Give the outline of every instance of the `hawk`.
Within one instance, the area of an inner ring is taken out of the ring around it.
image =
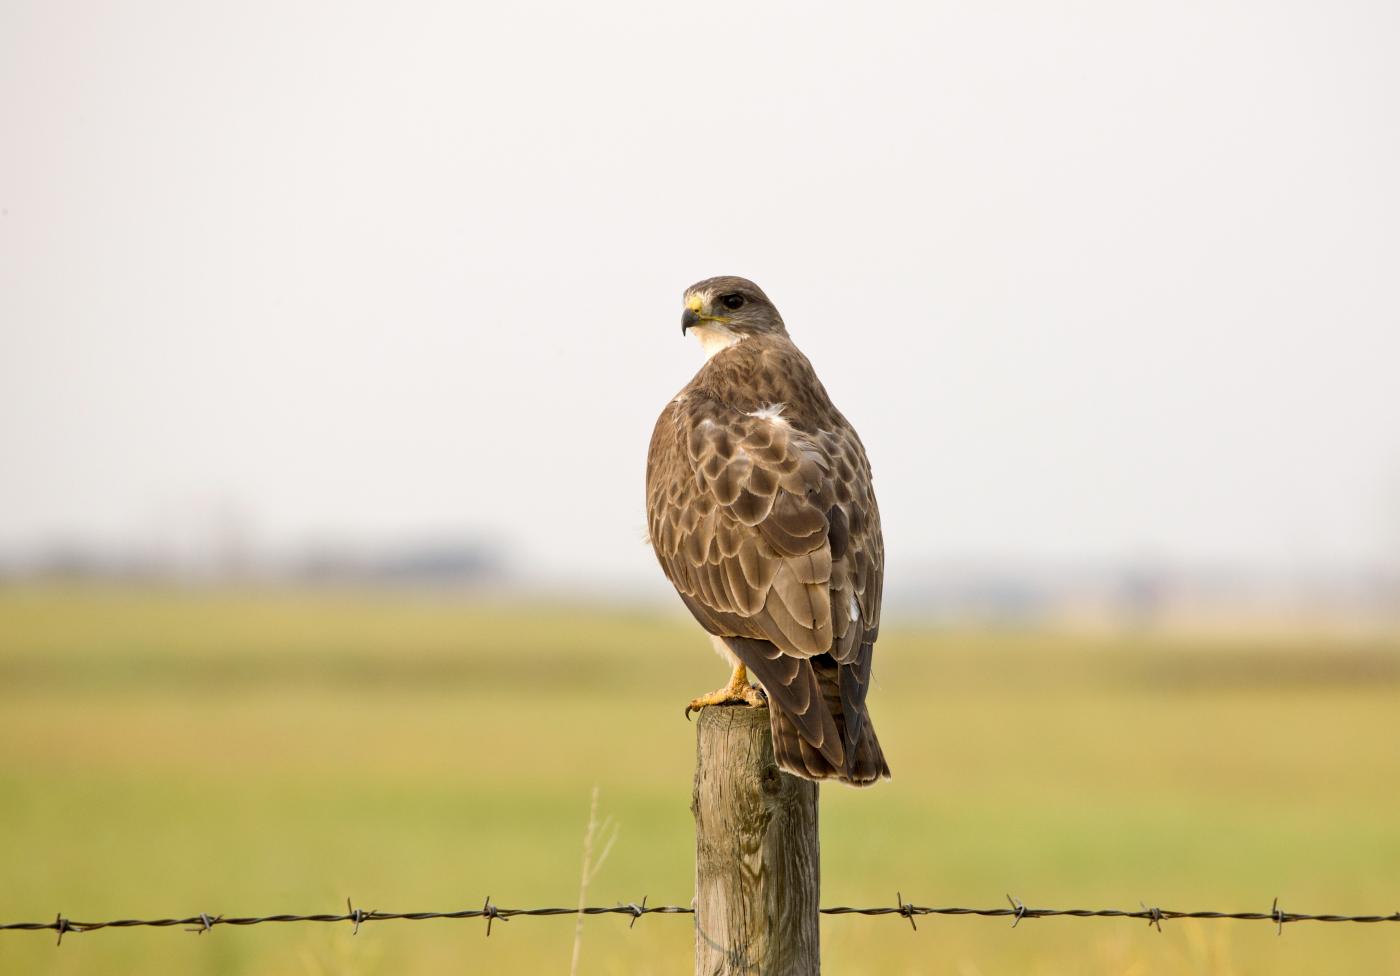
[[[707,362],[660,414],[652,435],[647,462],[648,535],[664,573],[734,671],[727,686],[690,701],[685,714],[712,705],[768,703],[776,761],[785,770],[809,780],[835,779],[862,787],[890,774],[866,708],[882,594],[883,546],[869,463],[859,436],[833,404],[808,360],[791,341],[779,312],[759,287],[744,278],[725,276],[702,281],[685,290],[681,330],[699,338]],[[749,685],[750,671],[762,689]]]

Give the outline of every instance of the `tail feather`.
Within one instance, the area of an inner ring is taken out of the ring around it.
[[[838,769],[822,753],[807,742],[784,711],[770,702],[770,716],[776,761],[781,768],[795,775],[812,780],[835,779],[854,786],[868,786],[882,778],[890,778],[891,774],[877,737],[867,721],[864,732],[855,750],[846,753],[844,766]]]
[[[846,666],[821,667],[814,658],[813,663],[826,707],[833,716],[844,743],[844,764],[837,766],[803,737],[798,727],[780,705],[770,700],[770,719],[773,736],[775,757],[780,767],[795,775],[814,780],[835,779],[854,786],[867,786],[891,774],[863,700],[856,702],[843,701],[841,680],[838,669],[844,671]]]
[[[767,640],[725,636],[724,641],[733,653],[750,669],[767,690],[775,756],[780,767],[798,776],[812,780],[835,779],[861,787],[891,775],[865,707],[865,697],[870,671],[871,647],[867,642],[852,664],[840,664],[827,653],[804,659],[786,655]]]

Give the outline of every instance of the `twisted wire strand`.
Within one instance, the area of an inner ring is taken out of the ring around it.
[[[630,927],[640,918],[652,914],[694,915],[694,908],[674,905],[648,906],[645,901],[610,906],[509,908],[493,905],[488,896],[482,908],[451,911],[395,912],[357,910],[347,898],[346,913],[278,914],[255,916],[229,916],[204,913],[180,918],[130,919],[90,922],[65,918],[61,913],[51,922],[0,922],[0,931],[55,931],[60,945],[66,933],[86,933],[107,929],[180,927],[200,935],[219,926],[249,926],[272,923],[352,923],[354,935],[365,922],[393,920],[486,919],[488,937],[494,921],[506,922],[517,917],[631,915]],[[906,902],[897,894],[897,905],[873,907],[836,906],[819,909],[823,915],[901,916],[915,927],[914,918],[922,916],[1011,917],[1013,929],[1026,919],[1057,917],[1080,918],[1124,918],[1144,920],[1161,931],[1161,922],[1178,919],[1266,921],[1276,924],[1281,935],[1284,924],[1304,921],[1369,924],[1400,921],[1400,913],[1358,915],[1292,912],[1279,909],[1277,898],[1269,911],[1224,912],[1207,910],[1183,911],[1144,905],[1139,909],[1034,908],[1009,895],[1007,907],[978,908],[921,906]]]

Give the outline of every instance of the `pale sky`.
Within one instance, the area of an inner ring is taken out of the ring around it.
[[[245,513],[263,546],[487,532],[510,543],[520,567],[549,577],[664,584],[642,540],[644,455],[655,415],[700,365],[699,349],[678,329],[683,287],[711,274],[745,274],[766,289],[871,453],[894,578],[923,564],[972,559],[1076,563],[1139,559],[1270,567],[1375,565],[1400,558],[1400,6],[1377,3],[436,4],[0,1],[0,547],[26,547],[57,538],[135,539],[182,511],[225,506]]]

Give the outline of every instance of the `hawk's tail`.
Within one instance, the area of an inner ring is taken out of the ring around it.
[[[867,643],[858,657],[865,665],[839,664],[828,654],[805,658],[786,656],[769,641],[759,639],[725,636],[724,641],[737,658],[753,672],[768,693],[775,759],[780,767],[797,776],[813,780],[836,779],[859,787],[891,775],[866,710],[865,701],[872,647]]]
[[[858,703],[843,703],[835,670],[817,667],[816,673],[825,704],[834,718],[844,744],[844,766],[837,767],[827,755],[804,739],[794,721],[777,703],[770,700],[770,717],[775,757],[779,766],[792,774],[812,780],[835,779],[857,787],[870,785],[882,778],[890,778],[891,774],[863,701]],[[853,743],[849,738],[851,721],[857,737]],[[850,705],[853,715],[846,715],[845,705]]]

